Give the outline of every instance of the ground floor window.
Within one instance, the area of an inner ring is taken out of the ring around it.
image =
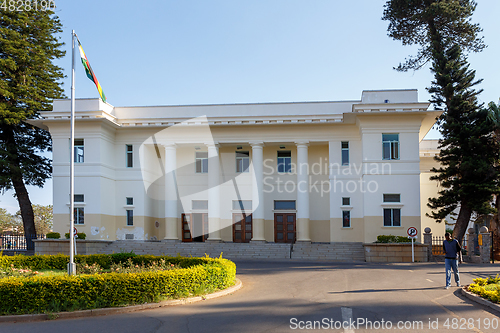
[[[401,226],[401,210],[398,208],[385,208],[384,211],[384,226]]]
[[[342,211],[342,215],[343,225],[344,228],[350,228],[351,226],[351,222],[350,211]]]
[[[127,226],[133,226],[133,210],[126,210]]]
[[[75,207],[74,210],[74,224],[84,224],[84,207]]]

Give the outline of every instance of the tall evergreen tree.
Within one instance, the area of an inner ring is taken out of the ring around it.
[[[0,190],[14,189],[19,204],[26,237],[36,234],[32,205],[25,185],[42,186],[51,173],[51,159],[40,156],[40,152],[51,150],[51,139],[49,133],[25,122],[25,120],[39,117],[38,111],[50,111],[52,99],[64,97],[61,80],[63,76],[62,69],[54,64],[53,61],[64,56],[65,52],[59,48],[63,45],[55,35],[62,32],[60,20],[52,11],[17,11],[1,10],[0,25]]]
[[[444,106],[443,113],[438,120],[443,138],[439,142],[440,154],[437,158],[442,167],[432,170],[439,173],[431,178],[438,180],[442,188],[438,198],[430,198],[428,206],[434,210],[430,215],[439,222],[458,207],[460,208],[453,235],[461,241],[468,225],[472,212],[483,213],[492,212],[491,204],[492,195],[497,189],[497,170],[494,163],[498,156],[498,145],[491,137],[492,125],[486,121],[487,113],[479,102],[476,96],[482,91],[476,91],[473,87],[482,81],[475,81],[475,71],[469,69],[465,52],[480,52],[485,46],[479,34],[482,31],[478,24],[471,23],[471,17],[476,7],[476,2],[472,0],[391,0],[386,3],[382,19],[389,21],[388,35],[406,45],[418,44],[420,48],[417,54],[395,69],[402,71],[421,69],[426,63],[431,62],[434,79],[429,92],[433,94],[431,102],[438,107]]]

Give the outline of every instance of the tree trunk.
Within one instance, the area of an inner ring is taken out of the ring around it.
[[[7,150],[12,159],[8,161],[11,175],[11,181],[14,188],[19,205],[24,228],[24,232],[28,249],[33,249],[33,243],[31,240],[36,233],[33,210],[29,195],[25,186],[23,179],[22,171],[18,155],[17,147],[13,130],[7,126],[3,128],[5,144]]]
[[[471,215],[472,215],[472,211],[468,206],[466,203],[462,202],[461,205],[457,220],[454,228],[452,237],[457,239],[461,245],[464,236],[467,230],[467,227],[469,223]]]

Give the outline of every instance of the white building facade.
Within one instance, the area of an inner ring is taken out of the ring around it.
[[[417,227],[420,236],[424,228],[430,226],[436,233],[445,227],[425,217],[427,198],[437,194],[437,185],[428,180],[429,170],[434,164],[432,157],[437,151],[434,144],[422,140],[434,123],[440,111],[428,111],[429,103],[418,102],[417,90],[387,90],[383,91],[364,91],[359,101],[140,107],[114,107],[97,99],[77,99],[76,105],[75,148],[75,221],[78,232],[85,232],[88,239],[121,240],[160,240],[178,242],[374,242],[378,235],[405,235],[410,226]],[[64,233],[69,231],[69,212],[70,100],[55,100],[52,112],[42,112],[42,119],[35,121],[36,125],[50,130],[53,142],[54,231]]]

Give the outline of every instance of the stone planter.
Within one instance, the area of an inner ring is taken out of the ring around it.
[[[364,243],[366,262],[412,262],[412,247],[411,243]],[[428,262],[428,246],[424,244],[414,244],[414,256],[415,262]]]
[[[35,254],[43,255],[64,254],[69,255],[69,239],[46,239],[42,240],[33,240],[35,244]],[[77,254],[96,254],[113,242],[104,240],[77,240],[76,243]]]

